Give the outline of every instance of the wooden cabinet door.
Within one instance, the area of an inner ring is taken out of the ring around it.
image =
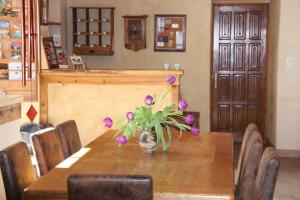
[[[254,4],[256,5],[233,6],[228,6],[214,5],[214,30],[213,53],[212,79],[211,84],[212,106],[211,127],[213,131],[224,131],[243,132],[248,123],[253,122],[257,124],[260,129],[264,129],[266,85],[266,40],[267,28],[268,4]]]

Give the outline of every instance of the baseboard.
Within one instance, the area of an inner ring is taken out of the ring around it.
[[[300,158],[300,150],[292,150],[280,149],[276,149],[277,152],[280,157],[287,157],[296,158]],[[268,138],[265,138],[264,145],[265,148],[269,146],[275,147],[274,146]]]
[[[300,150],[289,150],[281,149],[277,149],[277,152],[280,157],[287,157],[300,158]]]

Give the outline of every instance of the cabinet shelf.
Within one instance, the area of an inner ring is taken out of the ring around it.
[[[82,46],[78,47],[74,47],[73,51],[75,54],[82,55],[113,55],[114,53],[111,47],[109,46],[105,47],[99,46],[92,46],[94,47],[88,46]]]
[[[90,33],[84,32],[79,32],[77,33],[73,33],[73,35],[99,35],[97,36],[111,35],[109,32],[101,32],[103,33],[95,32],[88,32]]]
[[[73,22],[78,22],[87,23],[91,22],[104,23],[109,23],[112,22],[108,19],[100,19],[102,20],[96,19],[88,19],[90,20],[84,19],[73,19]]]
[[[112,48],[113,47],[114,27],[114,8],[108,7],[72,7],[73,15],[72,19],[73,23],[73,53],[80,55],[113,55],[114,52]]]

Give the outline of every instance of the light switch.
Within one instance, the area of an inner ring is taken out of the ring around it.
[[[295,62],[294,57],[288,57],[286,60],[286,66],[287,70],[294,70],[295,66]]]

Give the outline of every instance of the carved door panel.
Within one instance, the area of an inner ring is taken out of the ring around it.
[[[265,98],[266,93],[265,89],[266,51],[266,40],[267,24],[268,6],[265,4],[257,5],[233,6],[226,6],[214,5],[214,32],[213,55],[212,77],[211,86],[212,104],[211,127],[213,131],[224,131],[243,132],[248,123],[253,122],[257,124],[260,129],[264,130]]]

